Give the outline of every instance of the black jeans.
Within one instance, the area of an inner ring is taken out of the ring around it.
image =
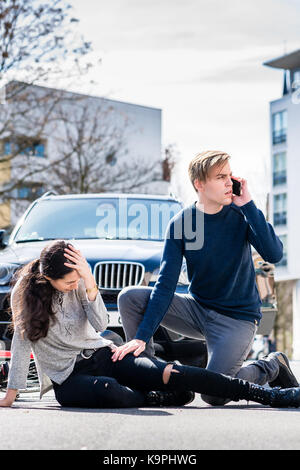
[[[108,408],[119,407],[134,407],[145,406],[145,392],[152,390],[161,390],[165,388],[162,378],[163,371],[167,363],[160,360],[143,357],[136,357],[131,354],[126,355],[123,360],[114,362],[111,360],[112,352],[110,348],[104,347],[96,351],[89,360],[84,359],[75,364],[74,370],[68,378],[60,385],[53,383],[55,395],[58,402],[63,406]]]
[[[163,372],[167,364],[165,361],[144,357],[136,357],[132,354],[128,354],[120,361],[113,362],[111,358],[112,354],[111,348],[105,347],[95,352],[91,358],[76,363],[73,371],[69,377],[60,385],[53,383],[55,395],[58,402],[63,406],[97,408],[105,408],[138,407],[146,405],[145,392],[153,390],[189,390],[223,398],[229,398],[235,400],[247,398],[248,382],[212,372],[196,367],[174,364],[173,368],[180,373],[172,372],[168,384],[163,384]]]

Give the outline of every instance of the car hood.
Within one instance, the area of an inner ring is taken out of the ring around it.
[[[159,266],[162,253],[163,241],[135,240],[105,240],[75,240],[71,242],[76,248],[80,250],[92,267],[96,262],[103,261],[133,261],[142,263],[147,270],[152,270]],[[50,241],[43,242],[14,243],[0,252],[0,262],[15,263],[24,265],[33,259],[38,258],[42,250]]]

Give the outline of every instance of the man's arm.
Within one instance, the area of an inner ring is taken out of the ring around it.
[[[165,248],[158,279],[151,293],[147,308],[137,331],[135,338],[147,342],[149,341],[157,329],[168,309],[172,301],[177,284],[181,269],[183,256],[181,247],[178,240],[170,240],[172,239],[166,241]]]
[[[255,205],[253,201],[251,202],[241,208],[248,221],[248,239],[251,244],[266,262],[275,263],[279,262],[283,255],[283,245],[281,241],[274,231],[273,227],[266,221],[262,212]]]
[[[265,261],[272,263],[276,263],[280,261],[283,255],[283,245],[279,238],[275,233],[273,227],[266,220],[263,213],[258,209],[253,201],[249,192],[246,179],[236,178],[240,181],[242,186],[241,196],[234,196],[233,201],[235,205],[239,206],[246,218],[248,223],[248,235],[247,233],[248,240]]]
[[[116,349],[112,358],[113,361],[120,360],[127,354],[133,352],[136,357],[143,352],[147,343],[151,338],[158,327],[167,311],[172,300],[175,292],[182,264],[183,254],[183,240],[175,237],[174,225],[171,221],[167,231],[158,279],[153,289],[145,312],[134,339]]]

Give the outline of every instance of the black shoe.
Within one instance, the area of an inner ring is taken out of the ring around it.
[[[7,362],[5,362],[0,365],[0,389],[6,387],[8,378],[9,367]]]
[[[268,355],[268,358],[274,359],[278,362],[279,368],[279,373],[275,380],[269,382],[269,386],[273,388],[276,387],[285,388],[298,387],[299,384],[290,367],[288,358],[284,353],[280,352],[275,352]]]
[[[288,388],[283,389],[277,388],[268,389],[254,384],[249,384],[249,388],[248,393],[246,399],[252,401],[273,407],[278,408],[300,407],[300,387]]]
[[[195,397],[195,393],[191,391],[151,391],[146,394],[146,402],[148,406],[156,406],[160,407],[171,406],[183,406],[188,404],[192,402]]]

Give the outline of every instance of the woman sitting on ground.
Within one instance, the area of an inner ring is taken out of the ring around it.
[[[117,348],[112,342],[100,336],[107,326],[107,312],[86,259],[73,246],[62,241],[55,241],[44,248],[39,258],[24,266],[19,272],[17,281],[12,291],[11,300],[14,330],[12,349],[7,391],[5,396],[0,402],[0,406],[11,406],[15,399],[19,389],[25,389],[29,366],[31,349],[33,352],[41,388],[41,396],[53,387],[57,401],[63,406],[97,408],[111,408],[157,406],[181,406],[191,402],[195,392],[235,400],[244,399],[278,407],[300,407],[300,388],[282,389],[266,389],[237,378],[232,378],[196,367],[186,366],[128,354],[122,360],[112,361],[113,351]]]

